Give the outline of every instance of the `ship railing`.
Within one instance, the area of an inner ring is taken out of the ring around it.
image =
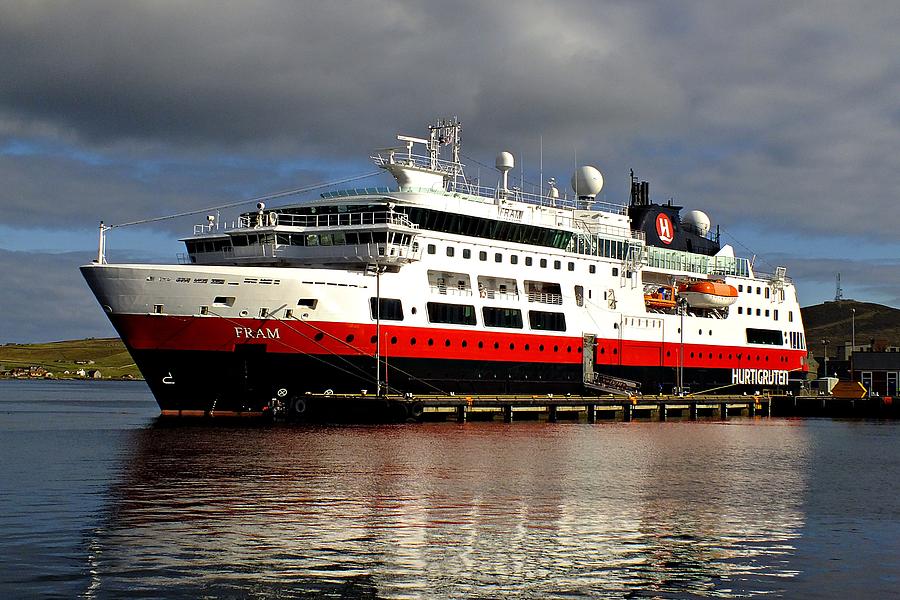
[[[498,300],[519,300],[519,294],[514,292],[502,291],[490,289],[486,289],[481,291],[480,290],[480,295],[483,291],[482,297],[484,298]]]
[[[375,211],[371,212],[356,212],[310,215],[300,215],[274,212],[270,213],[264,213],[261,219],[257,212],[241,216],[238,221],[238,228],[243,229],[250,228],[284,226],[290,227],[323,228],[354,227],[372,225],[394,225],[418,230],[418,224],[412,222],[406,214],[398,212],[384,211]],[[274,215],[274,220],[270,215]]]
[[[430,291],[434,294],[445,295],[468,296],[472,296],[473,292],[471,288],[461,288],[443,285],[437,284],[439,285],[430,285]]]
[[[527,192],[515,187],[504,189],[500,187],[489,187],[481,186],[462,181],[450,181],[448,185],[448,192],[457,192],[496,200],[500,199],[527,203],[549,208],[557,208],[572,209],[579,208],[579,201],[575,198],[571,198],[567,195],[554,198],[547,193],[533,192]],[[616,214],[627,214],[627,206],[596,200],[589,203],[593,210]]]
[[[385,167],[389,165],[397,165],[413,167],[437,172],[454,174],[460,172],[464,166],[460,163],[439,159],[433,159],[429,156],[407,153],[399,153],[394,151],[390,151],[387,156],[380,154],[374,155],[369,158],[379,167]]]
[[[528,292],[527,295],[528,301],[534,303],[554,304],[561,305],[562,303],[562,298],[561,294],[536,292]]]
[[[291,260],[320,262],[324,264],[366,262],[404,263],[419,259],[420,251],[407,244],[372,242],[361,244],[325,246],[300,246],[280,245],[268,243],[234,247],[228,254],[220,251],[197,254],[198,262],[209,263],[232,260],[239,261],[265,259],[292,261]]]
[[[195,224],[193,227],[193,235],[203,235],[211,233],[219,229],[218,222],[208,222],[201,224]]]

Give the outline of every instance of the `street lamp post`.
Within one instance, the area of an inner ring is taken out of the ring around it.
[[[827,346],[829,341],[827,338],[822,340],[824,348],[823,358],[824,360],[824,375],[827,379],[828,375],[827,364]]]

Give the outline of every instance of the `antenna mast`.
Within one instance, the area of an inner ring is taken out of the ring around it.
[[[835,301],[838,302],[843,300],[843,291],[841,285],[841,274],[839,271],[836,275],[836,286]]]

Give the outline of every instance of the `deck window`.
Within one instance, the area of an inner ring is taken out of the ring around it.
[[[379,303],[375,297],[370,297],[370,306],[371,316],[373,320],[385,320],[402,321],[404,317],[402,307],[402,303],[400,299],[386,298],[381,298]]]
[[[566,331],[565,315],[563,313],[542,311],[529,311],[529,320],[531,328],[535,330],[554,331]]]
[[[471,305],[462,305],[433,302],[428,302],[427,305],[428,318],[430,323],[444,323],[449,324],[472,325],[476,325],[475,307]]]
[[[779,346],[783,345],[783,337],[781,332],[777,330],[750,328],[746,328],[747,343],[773,345]]]
[[[523,329],[523,323],[521,311],[517,309],[490,307],[483,307],[484,326],[489,327],[497,327]]]

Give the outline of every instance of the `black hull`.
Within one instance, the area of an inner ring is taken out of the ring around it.
[[[364,390],[367,398],[376,395],[376,376],[374,359],[370,357],[320,357],[307,355],[258,352],[140,351],[132,350],[132,354],[163,412],[198,411],[203,413],[264,412],[275,398],[289,404],[310,395],[327,393],[360,395]],[[393,360],[388,357],[386,381],[382,370],[382,384],[391,394],[524,395],[562,394],[597,395],[583,386],[581,365],[402,358]],[[640,382],[643,394],[671,393],[676,379],[675,369],[668,367],[623,367],[595,366],[599,372]],[[752,388],[731,385],[731,369],[684,369],[685,386],[695,393],[725,386],[724,393],[754,392]],[[366,400],[364,406],[372,406],[373,402]]]

